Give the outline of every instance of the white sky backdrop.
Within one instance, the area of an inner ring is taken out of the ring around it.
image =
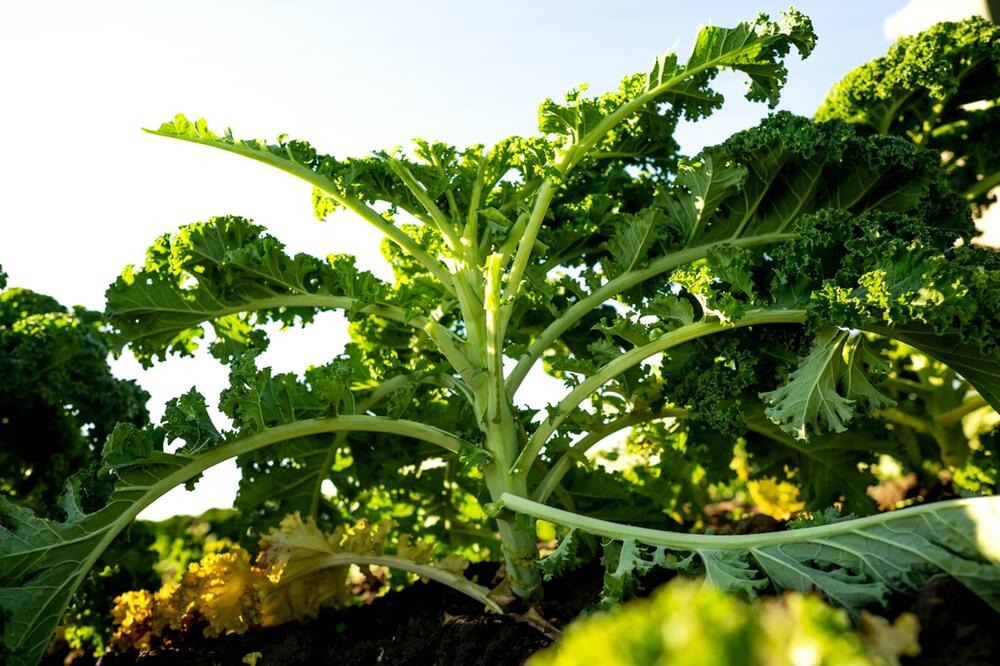
[[[615,87],[622,74],[647,70],[655,55],[675,47],[686,55],[700,24],[731,25],[763,9],[774,16],[787,5],[770,1],[693,3],[689,1],[481,2],[193,2],[4,2],[0,7],[0,115],[6,157],[0,163],[0,260],[11,283],[51,295],[63,302],[102,310],[104,290],[127,263],[139,263],[152,239],[183,224],[221,214],[240,214],[266,226],[294,252],[358,254],[361,266],[387,277],[375,235],[362,223],[341,214],[322,224],[312,217],[309,186],[285,174],[241,158],[140,133],[181,111],[193,118],[205,116],[218,131],[229,124],[239,137],[273,137],[280,132],[309,140],[322,151],[345,157],[405,143],[415,135],[461,145],[493,142],[508,135],[534,133],[537,103],[586,80],[594,93]],[[885,52],[884,20],[904,5],[901,1],[799,2],[814,21],[820,42],[808,61],[789,59],[790,78],[780,108],[811,115],[831,85],[855,66]],[[225,384],[225,370],[205,354],[193,359],[174,359],[145,372],[129,357],[114,363],[116,374],[136,379],[151,393],[150,412],[158,419],[165,401],[195,385],[212,401]],[[299,371],[338,352],[346,338],[341,319],[332,314],[313,327],[272,336],[272,348],[262,361],[281,371]],[[741,100],[742,84],[734,77],[719,77],[730,104],[711,119],[679,130],[682,147],[689,154],[756,123],[768,110]],[[194,492],[174,491],[144,512],[152,519],[231,503],[239,476],[229,463],[207,473]],[[553,399],[542,378],[526,383],[525,400],[540,405]]]

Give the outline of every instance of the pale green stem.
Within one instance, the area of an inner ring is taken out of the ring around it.
[[[539,425],[511,469],[511,474],[523,475],[533,462],[549,438],[567,417],[597,389],[621,373],[653,356],[673,347],[707,335],[755,325],[774,324],[799,324],[805,322],[806,310],[757,310],[747,312],[742,319],[728,324],[717,321],[701,322],[686,325],[665,334],[653,342],[634,348],[609,362],[574,388],[557,406],[554,413]]]
[[[508,278],[503,298],[506,308],[505,318],[509,318],[509,312],[520,288],[524,273],[530,260],[531,254],[536,238],[554,194],[554,190],[550,181],[546,180],[538,191],[531,214],[519,239],[517,249]]]
[[[479,161],[467,214],[467,219],[463,234],[463,249],[468,263],[472,265],[479,265],[478,233],[478,211],[483,189],[483,182],[486,160],[486,156],[482,155]]]
[[[501,267],[499,254],[494,253],[487,259],[485,293],[486,363],[488,382],[488,398],[486,414],[488,421],[493,424],[498,423],[501,416],[501,405],[507,402],[504,390],[503,365],[503,351],[502,347],[504,336],[503,326],[500,320]]]
[[[439,208],[405,165],[395,159],[391,159],[386,162],[392,170],[429,214],[442,235],[456,254],[460,253],[462,245],[459,237],[448,218]]]
[[[529,217],[528,213],[522,213],[514,223],[508,233],[508,237],[500,247],[499,252],[502,258],[501,265],[506,266],[517,249],[519,241],[523,236]],[[548,246],[540,241],[536,239],[534,243],[533,249],[542,252],[548,251]]]
[[[946,509],[968,507],[972,509],[995,498],[983,497],[959,499],[920,505],[896,511],[818,526],[777,532],[742,535],[703,535],[664,531],[632,526],[594,518],[548,506],[510,493],[505,493],[501,498],[503,508],[597,536],[619,540],[632,539],[648,546],[661,546],[676,551],[721,550],[743,550],[814,541],[818,539],[860,531],[872,526],[878,526],[899,518],[915,516],[926,513],[935,514]]]
[[[654,260],[645,268],[631,271],[609,281],[569,308],[557,319],[547,326],[538,336],[518,362],[507,378],[507,394],[513,396],[534,364],[552,343],[594,309],[615,296],[643,282],[678,267],[704,258],[712,248],[725,244],[745,248],[782,242],[798,238],[798,234],[764,234],[740,239],[709,244],[688,249]]]
[[[990,404],[980,395],[974,395],[960,405],[937,416],[936,421],[943,426],[951,426],[958,422],[965,416],[977,410],[988,406]]]
[[[473,280],[470,275],[473,271],[468,265],[459,270],[460,274],[456,276],[456,283],[459,305],[466,332],[467,341],[465,348],[474,368],[482,368],[484,361],[482,356],[485,343],[485,333],[482,312],[484,306],[482,297],[478,291],[472,287]],[[481,283],[481,279],[477,281]]]
[[[467,384],[474,386],[479,381],[476,375],[476,366],[454,345],[445,328],[433,320],[425,319],[423,329],[437,344],[439,349]]]
[[[381,555],[347,552],[342,553],[324,554],[322,559],[317,564],[286,579],[282,577],[276,585],[280,586],[299,578],[325,569],[354,564],[381,566],[410,572],[445,585],[487,606],[491,611],[503,614],[503,609],[489,596],[490,590],[469,580],[462,575],[430,564],[421,564],[409,559],[393,555]]]
[[[494,458],[484,467],[484,476],[491,497],[495,500],[505,492],[527,493],[526,480],[508,473],[508,469],[518,450],[518,432],[514,422],[510,401],[506,398],[502,362],[503,322],[501,318],[501,256],[495,252],[487,259],[485,292],[486,366],[486,388],[477,413],[485,436],[485,446]],[[521,598],[532,599],[540,594],[541,578],[535,562],[537,558],[536,536],[531,526],[521,525],[498,516],[497,521],[509,582],[514,593]]]

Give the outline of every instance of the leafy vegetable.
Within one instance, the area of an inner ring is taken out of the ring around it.
[[[0,606],[8,613],[4,633],[5,648],[16,657],[41,653],[73,594],[104,549],[151,502],[175,486],[194,480],[201,472],[220,461],[298,437],[349,430],[378,431],[405,429],[410,422],[414,436],[457,452],[461,441],[432,427],[403,420],[394,421],[376,416],[344,416],[322,419],[306,419],[263,430],[254,434],[206,437],[206,429],[199,430],[191,425],[207,422],[203,403],[186,412],[175,403],[167,412],[165,428],[137,429],[121,424],[110,437],[103,451],[104,473],[115,479],[114,489],[103,508],[87,514],[79,499],[82,479],[74,476],[60,502],[66,519],[59,521],[39,518],[28,509],[16,506],[0,497],[0,508],[4,517],[0,539],[0,582]],[[163,453],[164,438],[179,437],[185,442],[175,453]],[[255,393],[258,405],[264,405],[264,394]]]
[[[336,548],[316,535],[351,524],[396,525],[385,540],[407,551],[406,534],[428,538],[451,552],[505,560],[505,590],[530,602],[542,594],[542,571],[553,576],[581,556],[576,548],[560,548],[556,561],[539,566],[535,516],[609,538],[605,596],[612,600],[634,591],[640,574],[657,565],[704,572],[715,586],[750,593],[766,587],[824,590],[835,602],[855,610],[940,572],[950,573],[995,604],[1000,574],[985,534],[997,524],[994,499],[963,500],[774,535],[729,537],[661,531],[666,513],[685,521],[710,494],[703,484],[728,485],[735,448],[756,479],[792,479],[812,511],[838,501],[860,514],[874,510],[866,491],[880,455],[897,455],[915,468],[953,464],[974,447],[946,430],[979,407],[1000,405],[998,255],[967,245],[974,231],[966,200],[952,192],[938,155],[895,137],[859,132],[841,120],[818,123],[781,112],[691,158],[679,155],[671,133],[680,118],[699,120],[724,102],[710,84],[719,69],[734,69],[749,78],[748,98],[776,104],[790,49],[808,56],[815,40],[809,20],[792,9],[776,23],[764,16],[730,29],[704,28],[686,64],[670,53],[605,96],[587,97],[581,88],[539,108],[540,136],[507,138],[489,149],[416,141],[413,148],[344,159],[322,154],[302,140],[244,141],[179,115],[152,133],[213,147],[273,166],[309,182],[319,218],[341,208],[359,215],[381,232],[394,279],[386,283],[356,269],[350,257],[289,256],[277,239],[240,217],[216,217],[159,238],[140,268],[128,268],[108,292],[108,316],[143,363],[190,352],[211,327],[214,355],[230,366],[230,384],[218,401],[233,430],[214,425],[196,388],[171,402],[159,427],[117,427],[103,449],[103,509],[80,505],[95,479],[74,478],[63,500],[65,520],[46,520],[7,502],[0,506],[0,606],[8,615],[3,641],[10,663],[29,663],[39,654],[80,580],[109,542],[152,500],[223,460],[236,457],[243,473],[237,507],[257,529],[286,525],[288,541],[314,543],[308,556],[338,566]],[[262,324],[306,325],[322,310],[345,312],[352,342],[300,376],[258,369],[256,357],[268,344]],[[584,469],[585,453],[608,436],[634,426],[651,468]],[[914,369],[900,360],[904,342],[959,374],[939,392],[908,391]],[[557,403],[539,412],[522,406],[517,394],[537,362],[568,386]],[[454,570],[426,563],[420,575],[457,582]],[[923,404],[950,402],[930,420],[913,417]],[[306,516],[290,528],[286,514]]]
[[[976,15],[958,22],[940,23],[917,35],[901,38],[885,55],[855,69],[833,88],[817,112],[817,120],[840,118],[880,133],[900,136],[940,153],[951,186],[980,208],[989,204],[991,189],[1000,184],[1000,148],[995,129],[1000,113],[996,103],[1000,95],[1000,27]]]

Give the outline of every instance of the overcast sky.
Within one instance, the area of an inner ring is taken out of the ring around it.
[[[322,151],[344,156],[395,146],[418,136],[457,144],[490,143],[508,135],[534,133],[537,103],[585,80],[596,93],[614,87],[623,74],[647,70],[656,54],[675,48],[686,55],[700,24],[730,25],[753,16],[752,7],[776,15],[786,3],[658,1],[516,2],[177,2],[7,2],[0,9],[0,126],[4,127],[6,158],[0,164],[0,261],[11,283],[51,295],[65,303],[103,309],[103,291],[127,263],[139,263],[152,239],[183,224],[221,214],[240,214],[265,225],[294,252],[359,254],[361,266],[386,277],[376,238],[363,224],[340,214],[324,224],[312,217],[309,187],[285,174],[241,158],[143,134],[140,127],[155,127],[178,112],[208,119],[217,130],[232,125],[237,136],[271,138],[282,132],[312,141]],[[811,115],[831,85],[852,68],[886,51],[883,23],[904,1],[799,2],[814,21],[820,42],[806,62],[791,58],[790,77],[780,108]],[[116,373],[139,380],[153,395],[149,410],[158,417],[165,400],[197,385],[212,401],[225,382],[225,371],[205,357],[171,361],[145,372],[127,358],[115,363]],[[330,359],[345,341],[340,318],[331,314],[315,327],[279,336],[264,361],[285,372]],[[739,99],[742,82],[720,78],[731,104],[713,118],[679,130],[682,146],[690,154],[758,121],[768,110]],[[160,516],[230,503],[235,486],[235,469],[230,464],[208,474],[195,493],[177,492],[145,513]]]

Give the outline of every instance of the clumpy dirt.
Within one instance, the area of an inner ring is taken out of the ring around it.
[[[941,577],[931,581],[921,589],[916,598],[907,597],[896,600],[899,605],[895,610],[908,610],[918,617],[921,629],[919,640],[922,652],[917,657],[901,659],[905,666],[994,666],[1000,662],[1000,614],[970,590],[951,578]]]
[[[758,534],[785,530],[785,522],[777,520],[767,514],[757,513],[736,521],[714,521],[709,523],[716,535],[741,535]]]

